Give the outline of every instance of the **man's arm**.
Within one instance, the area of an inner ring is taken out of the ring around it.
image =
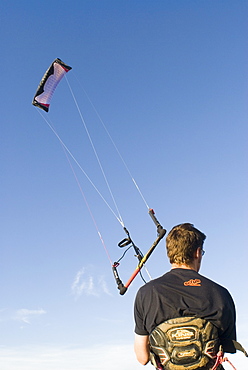
[[[134,352],[135,350],[136,357],[139,362],[143,365],[145,365],[149,362],[150,358],[150,354],[149,339],[148,335],[139,335],[135,333]]]

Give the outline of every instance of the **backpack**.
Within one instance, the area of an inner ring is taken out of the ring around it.
[[[214,366],[219,348],[220,347],[217,328],[207,320],[195,317],[181,317],[173,319],[167,320],[156,327],[149,336],[151,357],[152,364],[159,370],[194,370],[198,369],[207,370]]]

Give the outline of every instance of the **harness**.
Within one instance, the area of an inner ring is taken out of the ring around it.
[[[181,317],[173,319],[167,320],[156,327],[149,336],[150,346],[150,355],[151,363],[155,366],[157,370],[194,370],[198,369],[207,370],[218,370],[223,369],[221,365],[224,361],[231,362],[224,357],[224,353],[220,344],[217,328],[210,322],[204,319],[193,317]],[[235,348],[241,350],[247,356],[248,356],[244,349],[238,342],[233,341]]]

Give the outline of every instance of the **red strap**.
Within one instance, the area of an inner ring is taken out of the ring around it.
[[[222,364],[223,360],[223,352],[221,351],[220,350],[217,354],[216,362],[215,363],[212,369],[210,370],[217,370],[219,365]]]
[[[217,358],[215,363],[212,369],[210,370],[217,370],[219,365],[220,365],[224,362],[228,362],[232,367],[235,370],[237,370],[234,366],[228,359],[228,358],[224,357],[226,358],[222,357],[224,356],[224,353],[221,351],[220,350],[217,354]]]

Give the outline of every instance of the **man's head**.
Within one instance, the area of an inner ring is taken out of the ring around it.
[[[204,241],[206,237],[203,233],[195,228],[193,224],[188,223],[184,223],[176,226],[170,231],[166,239],[167,255],[169,259],[171,264],[181,265],[185,265],[190,266],[194,261],[200,250],[202,250]]]

